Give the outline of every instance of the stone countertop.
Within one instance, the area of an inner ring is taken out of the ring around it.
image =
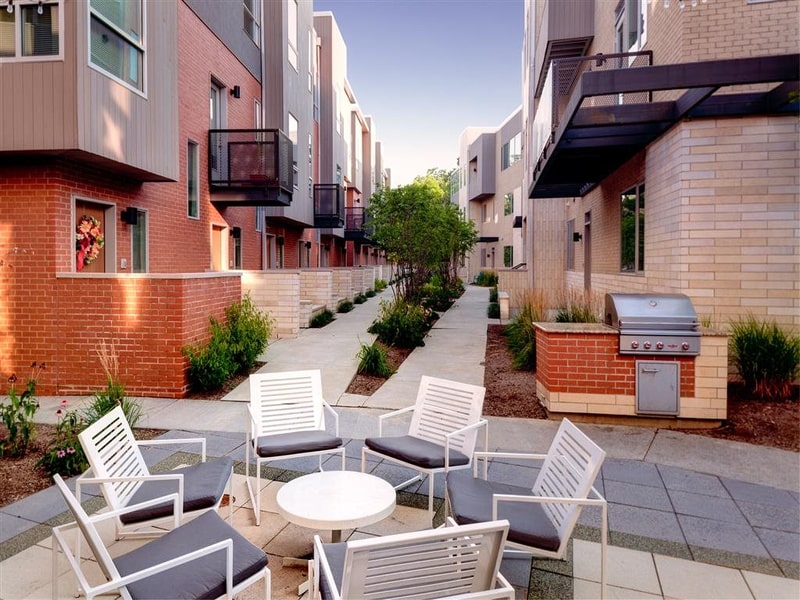
[[[612,327],[601,323],[572,323],[550,322],[535,322],[534,327],[538,328],[547,333],[564,333],[587,334],[618,334],[618,331]]]

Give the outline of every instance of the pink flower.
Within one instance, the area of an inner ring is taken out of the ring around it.
[[[72,447],[68,447],[67,449],[67,453],[69,454],[73,454],[75,453],[75,449]]]
[[[62,399],[60,402],[60,406],[62,407],[66,407],[68,404],[68,400],[66,399]]]
[[[56,416],[60,417],[62,414],[62,410],[59,408],[56,412]]]
[[[64,458],[66,454],[64,450],[58,450],[57,453],[57,457],[60,458]]]

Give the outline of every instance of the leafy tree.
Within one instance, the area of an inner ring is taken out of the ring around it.
[[[438,274],[446,286],[456,282],[458,263],[464,255],[471,250],[477,240],[477,233],[472,222],[464,219],[457,206],[451,203],[448,196],[449,173],[442,170],[429,170],[428,175],[417,178],[410,184],[396,188],[379,190],[370,200],[368,214],[374,229],[373,237],[385,250],[389,259],[397,264],[399,272],[398,282],[400,295],[409,300],[416,299],[432,274]]]

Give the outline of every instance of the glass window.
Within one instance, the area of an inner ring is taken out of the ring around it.
[[[645,205],[645,194],[644,183],[629,190],[621,195],[621,272],[626,273],[644,273]]]
[[[298,120],[289,112],[288,117],[289,128],[288,131],[288,136],[292,142],[293,146],[293,182],[295,190],[299,188],[298,171],[299,171],[297,159],[298,157]]]
[[[233,244],[233,269],[242,269],[242,242],[241,235],[232,238]]]
[[[187,215],[191,218],[199,218],[199,174],[198,151],[198,144],[189,140],[187,147]]]
[[[144,60],[142,4],[141,0],[90,0],[90,62],[115,78],[136,89],[143,90],[144,86],[143,70]]]
[[[572,219],[567,222],[566,239],[566,266],[567,270],[575,270],[575,244],[574,240],[575,228],[575,219]]]
[[[509,268],[513,266],[513,246],[504,246],[503,248],[504,256],[503,260],[504,262],[504,266]]]
[[[147,272],[147,212],[139,210],[136,224],[131,225],[132,253],[132,272],[139,273]]]
[[[501,149],[501,170],[504,170],[512,165],[521,159],[521,133],[517,133],[513,138],[504,144]]]
[[[59,29],[59,4],[55,2],[48,3],[20,5],[16,4],[10,5],[13,11],[9,13],[6,6],[0,7],[0,58],[44,57],[59,56],[61,52],[60,47],[61,37]]]
[[[257,46],[260,46],[260,6],[261,0],[243,0],[243,18],[244,22],[243,27],[248,36]]]
[[[513,192],[511,193],[506,193],[504,196],[504,216],[512,215],[514,212],[514,196]]]
[[[255,230],[258,232],[262,232],[266,217],[266,206],[259,206],[255,208]]]
[[[288,16],[287,20],[288,38],[288,56],[289,62],[295,70],[298,70],[298,55],[297,50],[298,46],[297,42],[298,38],[298,7],[297,0],[288,0]]]

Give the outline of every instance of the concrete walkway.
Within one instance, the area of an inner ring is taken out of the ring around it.
[[[596,486],[608,499],[611,554],[609,579],[616,597],[699,597],[800,598],[800,460],[797,453],[672,431],[640,427],[579,424],[608,454]],[[360,450],[364,438],[377,433],[377,416],[413,402],[422,373],[482,385],[487,320],[488,289],[471,286],[427,335],[425,346],[415,350],[392,377],[371,397],[344,393],[357,368],[356,356],[361,344],[374,341],[366,329],[378,313],[380,300],[392,299],[388,290],[321,329],[303,330],[298,338],[276,340],[266,350],[264,371],[321,368],[325,396],[340,414],[340,433],[347,441],[348,470],[360,470]],[[209,456],[228,455],[243,461],[246,383],[220,401],[142,399],[145,417],[139,425],[169,430],[168,437],[182,437],[198,431],[207,436]],[[9,576],[22,565],[40,572],[50,566],[42,564],[51,522],[65,507],[52,488],[0,511],[0,599],[37,598],[47,585],[42,581],[8,587]],[[518,589],[518,597],[597,597],[596,515],[585,512],[568,562],[505,560],[502,569]],[[490,449],[545,452],[558,425],[555,421],[490,418]],[[252,535],[275,557],[294,555],[299,528],[276,521],[272,514],[272,536],[253,530]],[[404,495],[404,513],[386,524],[389,529],[418,526],[414,493],[428,484],[423,481]],[[520,464],[501,463],[490,474],[493,478],[533,482],[534,471]],[[368,464],[368,470],[396,483],[406,478],[404,470],[377,462]],[[300,575],[275,563],[273,588],[290,589]],[[42,398],[39,418],[52,422],[60,398]],[[242,527],[249,532],[251,511],[244,502],[236,507]],[[283,465],[293,473],[314,468],[309,462],[297,461]],[[147,456],[150,463],[168,462],[171,455],[154,452]],[[353,535],[373,535],[388,532],[374,528]],[[288,535],[294,541],[287,550],[280,537]],[[436,481],[437,497],[443,497],[442,481]]]

